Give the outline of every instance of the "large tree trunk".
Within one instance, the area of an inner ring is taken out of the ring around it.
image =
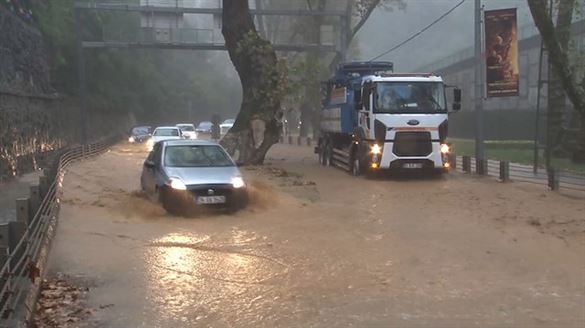
[[[281,130],[281,123],[277,118],[280,114],[280,106],[284,93],[285,70],[277,59],[276,54],[271,44],[260,37],[255,28],[249,9],[248,0],[223,0],[223,26],[222,31],[231,60],[239,76],[243,91],[243,98],[240,111],[233,127],[223,139],[221,143],[236,160],[239,164],[262,164],[270,147],[278,142]]]
[[[548,89],[547,133],[547,166],[550,166],[549,159],[554,155],[562,155],[562,141],[564,133],[563,128],[563,123],[565,119],[566,96],[561,82],[555,70],[550,70]],[[575,4],[575,0],[566,0],[559,3],[559,9],[557,19],[556,36],[558,40],[560,47],[567,53],[569,46],[572,18]],[[552,64],[550,56],[549,58],[549,65]]]
[[[580,118],[581,125],[577,140],[577,149],[573,158],[581,158],[585,156],[585,91],[583,81],[577,81],[574,67],[571,67],[568,54],[568,47],[563,48],[562,44],[566,40],[560,40],[552,19],[549,14],[546,0],[527,0],[535,23],[540,33],[549,55],[549,61],[555,74],[562,85],[565,92],[572,103]],[[567,7],[558,9],[562,10],[567,10]],[[569,38],[570,34],[564,37]],[[563,6],[568,5],[565,2]],[[559,24],[564,23],[559,21]]]

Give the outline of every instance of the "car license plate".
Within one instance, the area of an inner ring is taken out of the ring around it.
[[[403,163],[403,168],[410,169],[419,169],[423,167],[422,163],[405,163],[404,165]]]
[[[225,196],[203,196],[201,197],[197,197],[197,204],[203,205],[208,204],[222,204],[226,202],[226,200]]]

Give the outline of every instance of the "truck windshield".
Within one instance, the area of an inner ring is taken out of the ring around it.
[[[447,111],[443,82],[379,82],[377,85],[374,113],[443,113]]]

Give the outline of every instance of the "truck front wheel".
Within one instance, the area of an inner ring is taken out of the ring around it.
[[[352,159],[351,166],[351,174],[354,176],[358,176],[362,175],[363,171],[362,164],[359,157],[359,149],[356,149],[352,155],[351,158]]]

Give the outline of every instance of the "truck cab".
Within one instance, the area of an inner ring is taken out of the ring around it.
[[[450,167],[450,147],[447,143],[449,109],[446,96],[447,87],[441,77],[433,74],[378,72],[371,70],[371,74],[345,74],[349,79],[339,79],[339,72],[334,80],[330,80],[321,116],[321,128],[322,132],[317,149],[322,164],[341,166],[356,175],[383,170],[432,170],[446,173]],[[461,93],[460,89],[454,89],[452,110],[460,110]]]
[[[428,169],[447,170],[450,166],[450,148],[447,143],[448,123],[448,108],[446,96],[446,87],[441,77],[430,74],[385,74],[387,75],[365,77],[362,82],[362,88],[356,92],[361,95],[361,100],[357,102],[358,119],[354,137],[355,154],[352,164],[357,170],[396,169]],[[460,91],[456,88],[454,109],[460,109]]]

